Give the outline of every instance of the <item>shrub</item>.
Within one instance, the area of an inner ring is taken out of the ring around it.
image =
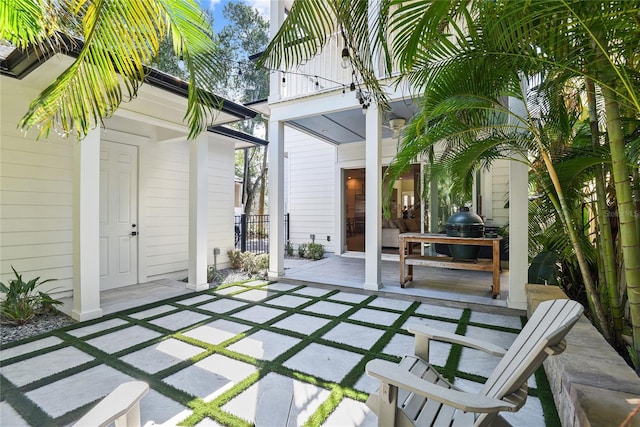
[[[240,268],[250,274],[257,274],[256,261],[256,255],[250,252],[242,252],[240,258],[241,257]]]
[[[221,273],[213,266],[209,266],[208,269],[207,278],[207,282],[210,283],[217,283],[221,282],[223,278]]]
[[[298,246],[298,256],[303,258],[306,257],[307,247],[309,246],[305,243],[303,243]]]
[[[306,252],[305,256],[310,259],[317,260],[322,259],[324,255],[324,248],[322,244],[311,242],[313,243],[309,243]]]
[[[16,324],[25,324],[34,316],[48,312],[56,305],[62,304],[62,302],[51,298],[47,293],[35,290],[40,286],[56,279],[51,279],[40,281],[40,276],[27,282],[22,279],[22,275],[18,273],[12,265],[12,269],[16,278],[8,281],[7,284],[0,282],[0,290],[4,295],[4,299],[0,304],[0,316],[5,322]]]
[[[242,259],[241,257],[242,253],[240,250],[232,249],[228,251],[227,252],[227,253],[230,265],[231,268],[236,269],[241,268],[242,264]]]
[[[292,256],[294,251],[293,245],[292,245],[290,241],[287,241],[285,246],[285,250],[287,254],[287,255]]]
[[[269,254],[265,253],[266,254],[261,254],[256,256],[256,263],[255,261],[256,266],[260,273],[266,273],[267,270],[268,272],[269,264]]]

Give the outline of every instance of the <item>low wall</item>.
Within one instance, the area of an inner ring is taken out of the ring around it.
[[[567,348],[562,354],[550,357],[543,362],[563,427],[581,426],[619,426],[626,417],[640,402],[640,378],[624,360],[608,343],[584,315],[566,336]],[[528,312],[529,317],[540,302],[551,299],[566,299],[567,297],[561,289],[555,286],[535,285],[527,284]],[[640,427],[640,414],[634,417],[630,425]]]

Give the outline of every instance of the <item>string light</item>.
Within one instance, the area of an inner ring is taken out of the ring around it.
[[[372,102],[372,97],[370,93],[362,89],[356,77],[356,72],[352,70],[352,82],[347,86],[346,84],[324,77],[296,71],[285,71],[278,69],[273,69],[267,68],[268,71],[273,72],[278,72],[282,73],[282,82],[281,80],[282,87],[286,87],[286,73],[297,76],[301,76],[313,81],[313,86],[316,91],[321,90],[320,80],[333,84],[331,85],[327,85],[323,87],[327,87],[333,85],[341,88],[342,96],[345,96],[348,87],[349,91],[356,92],[356,97],[362,108],[363,115],[364,113],[365,115]]]

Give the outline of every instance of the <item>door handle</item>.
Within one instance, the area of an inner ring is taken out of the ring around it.
[[[133,231],[129,234],[132,236],[137,236],[138,233],[135,231]]]

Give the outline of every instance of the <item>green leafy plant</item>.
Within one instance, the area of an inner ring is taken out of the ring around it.
[[[267,271],[269,267],[269,254],[267,253],[263,253],[265,254],[260,254],[256,256],[256,263],[255,263],[258,270],[262,273]]]
[[[558,258],[556,254],[552,252],[541,252],[533,259],[528,271],[528,283],[557,285],[558,283],[557,277],[559,276],[559,271],[557,266]]]
[[[318,243],[312,242],[313,243],[309,243],[305,254],[305,257],[313,260],[318,260],[323,258],[324,254],[324,249],[323,245]]]
[[[228,251],[227,250],[227,254],[231,268],[237,269],[241,267],[241,263],[242,259],[241,256],[242,252],[240,250],[232,249]]]
[[[294,252],[294,249],[292,243],[289,241],[287,241],[285,246],[285,250],[287,254],[287,255],[292,256]]]
[[[222,274],[213,266],[209,266],[208,269],[207,278],[207,282],[210,283],[218,283],[222,281]]]
[[[256,255],[250,252],[241,252],[241,259],[240,268],[250,274],[254,274],[257,273],[256,259]]]
[[[304,243],[303,243],[298,246],[298,256],[303,258],[307,256],[306,255],[308,244]]]
[[[12,265],[15,278],[10,280],[6,284],[0,281],[0,290],[4,295],[4,299],[0,304],[0,316],[3,321],[12,324],[25,324],[35,316],[51,311],[55,306],[63,303],[52,298],[47,293],[35,289],[40,286],[56,279],[49,279],[41,281],[39,276],[27,282],[24,281],[21,274],[18,273]]]

